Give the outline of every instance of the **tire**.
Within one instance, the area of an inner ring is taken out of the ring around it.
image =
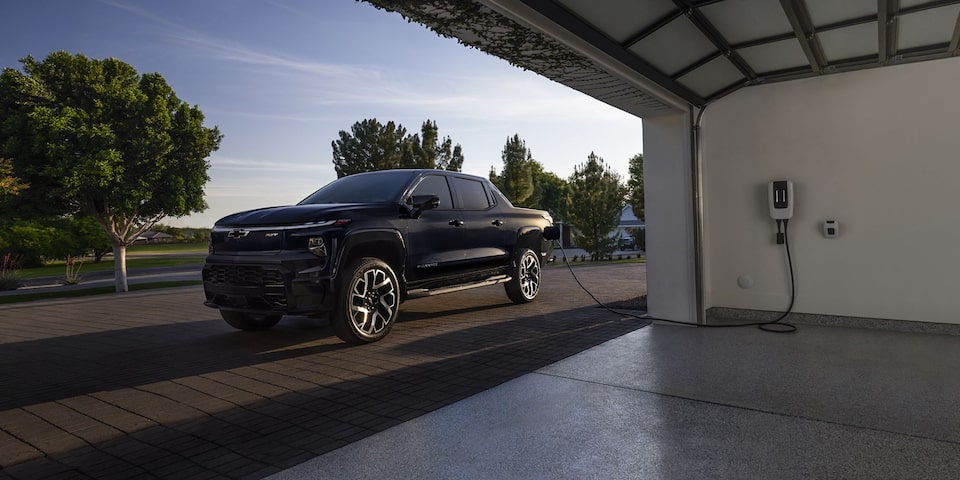
[[[505,284],[505,290],[507,295],[511,301],[517,304],[527,303],[533,301],[536,297],[539,291],[541,282],[541,264],[538,255],[533,251],[527,248],[523,248],[520,253],[519,258],[514,267],[512,273],[512,279]]]
[[[252,314],[241,312],[220,310],[221,315],[226,323],[237,329],[245,331],[262,331],[270,329],[280,321],[282,315],[256,314]]]
[[[362,258],[343,271],[338,282],[337,297],[330,321],[335,334],[345,342],[359,344],[375,342],[385,337],[391,329],[398,315],[400,300],[400,285],[392,268],[380,259],[372,258]]]

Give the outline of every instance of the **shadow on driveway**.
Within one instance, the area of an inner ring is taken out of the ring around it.
[[[260,478],[457,401],[644,326],[645,322],[610,314],[567,292],[564,282],[558,281],[536,302],[525,305],[505,304],[502,289],[482,289],[407,302],[393,331],[384,341],[364,346],[348,347],[333,336],[325,321],[300,317],[286,318],[275,330],[253,334],[229,330],[212,310],[188,308],[168,315],[191,315],[176,322],[0,343],[0,377],[4,383],[0,404],[0,478],[159,478]],[[202,294],[195,289],[181,289],[143,298],[142,307],[150,310],[152,298],[170,304],[198,305]],[[95,311],[104,318],[125,312],[110,312],[109,301],[88,303],[90,310],[59,321],[68,325]],[[44,316],[43,306],[17,312],[22,317],[26,310]]]

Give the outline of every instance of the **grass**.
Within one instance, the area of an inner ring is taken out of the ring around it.
[[[579,259],[573,262],[573,256],[568,256],[567,261],[569,265],[574,267],[579,266],[595,266],[620,264],[637,263],[645,263],[647,259],[640,257],[634,256],[630,259],[625,258],[617,259],[615,255],[612,260],[603,260],[595,261]],[[557,256],[555,260],[547,265],[548,267],[559,266],[566,266],[566,264],[561,256]]]
[[[115,286],[109,286],[107,287],[97,287],[82,289],[54,292],[21,293],[16,295],[0,296],[0,304],[9,304],[41,300],[82,297],[87,296],[115,293]],[[187,286],[202,285],[202,281],[192,280],[184,281],[172,281],[130,285],[129,290],[134,291]]]
[[[186,244],[167,244],[135,245],[127,248],[127,270],[149,268],[202,264],[208,249],[208,243],[188,243]],[[27,279],[49,277],[61,277],[65,275],[66,269],[66,262],[61,260],[47,262],[43,267],[29,268],[20,270],[20,278]],[[94,263],[92,256],[86,257],[80,271],[80,275],[97,272],[110,271],[114,270],[114,263],[112,255],[106,257],[99,263]]]
[[[199,243],[181,243],[163,244],[135,245],[128,247],[127,252],[128,257],[133,254],[206,254],[208,251],[208,244],[204,242]]]

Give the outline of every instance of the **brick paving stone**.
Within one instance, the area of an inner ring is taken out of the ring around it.
[[[266,398],[290,393],[290,390],[265,382],[260,381],[254,378],[231,371],[225,371],[221,372],[214,372],[204,375],[204,377],[224,384],[230,387],[260,396]]]
[[[66,398],[58,402],[112,427],[127,433],[132,432],[155,425],[156,423],[142,416],[134,414],[91,396]]]
[[[161,424],[188,420],[205,415],[202,411],[191,406],[179,403],[153,393],[137,389],[127,389],[120,391],[111,391],[94,393],[93,397]]]
[[[184,404],[208,414],[212,414],[228,410],[237,406],[232,403],[221,399],[217,397],[175,382],[161,382],[142,386],[141,389],[164,397],[176,402]]]
[[[0,468],[8,467],[35,458],[43,456],[41,451],[0,429]]]
[[[2,470],[13,477],[19,479],[27,479],[44,478],[68,472],[74,471],[74,469],[61,463],[49,459],[44,457],[33,459],[29,461],[6,467]]]
[[[51,476],[45,478],[45,480],[93,480],[95,478],[77,471],[69,471],[65,472]]]
[[[45,454],[61,453],[86,446],[86,442],[79,438],[34,415],[23,409],[14,409],[0,412],[0,429],[28,444]]]
[[[47,402],[42,404],[28,406],[24,409],[66,431],[91,444],[105,441],[122,436],[123,432],[66,406],[58,403]]]
[[[2,473],[18,480],[63,475],[67,478],[125,478],[142,474],[149,478],[259,478],[421,415],[641,327],[644,323],[619,317],[597,309],[563,270],[547,267],[540,300],[524,305],[511,305],[500,288],[486,288],[405,302],[391,335],[376,344],[346,347],[334,337],[326,323],[291,316],[269,332],[254,334],[237,332],[223,323],[215,311],[202,306],[202,290],[190,288],[18,305],[0,308],[6,327],[0,334],[0,421],[17,430],[0,430],[1,460],[17,463]],[[603,293],[603,300],[625,300],[630,289],[643,284],[643,266],[581,267],[576,274]],[[40,445],[64,451],[43,458]],[[19,436],[21,430],[31,432],[38,444]]]

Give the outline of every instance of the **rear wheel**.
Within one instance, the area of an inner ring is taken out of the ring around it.
[[[512,279],[505,284],[505,290],[510,300],[517,304],[526,303],[534,300],[538,294],[541,282],[541,264],[538,255],[533,251],[527,248],[523,248],[512,273]]]
[[[338,284],[336,305],[331,317],[331,324],[337,336],[348,343],[370,343],[384,338],[389,332],[397,318],[400,301],[399,283],[393,270],[387,263],[375,258],[362,258],[343,271]]]
[[[282,315],[256,314],[251,314],[242,312],[232,311],[220,310],[221,315],[226,323],[237,329],[247,331],[261,331],[270,329],[280,321]]]

